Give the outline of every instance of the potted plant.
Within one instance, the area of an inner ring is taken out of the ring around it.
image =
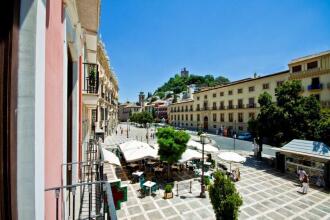
[[[165,186],[164,198],[167,199],[173,198],[172,185],[168,184]]]
[[[92,68],[89,74],[89,79],[90,85],[94,86],[95,85],[96,77],[96,73],[95,68]]]

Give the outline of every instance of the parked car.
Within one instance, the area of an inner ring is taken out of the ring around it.
[[[243,140],[252,140],[253,137],[252,137],[251,133],[247,132],[243,132],[238,135],[238,139]]]

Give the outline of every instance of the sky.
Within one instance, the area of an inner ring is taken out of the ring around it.
[[[211,74],[215,76],[223,76],[232,81],[248,77],[252,77],[255,72],[259,75],[265,75],[288,69],[287,64],[293,59],[330,49],[330,0],[240,0],[107,0],[101,0],[100,36],[106,47],[110,60],[111,65],[119,81],[119,98],[121,102],[130,101],[137,101],[139,91],[152,92],[185,67],[193,74],[202,75]]]

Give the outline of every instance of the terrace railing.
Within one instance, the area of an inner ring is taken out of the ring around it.
[[[102,220],[117,219],[112,192],[111,182],[107,181],[103,172],[103,161],[100,160],[100,155],[98,143],[92,138],[87,144],[85,155],[86,161],[83,161],[67,163],[61,165],[61,172],[66,170],[68,175],[76,174],[76,179],[75,184],[67,183],[69,184],[54,187],[46,188],[44,192],[49,193],[53,192],[55,196],[55,202],[54,206],[55,210],[55,219],[98,219]],[[68,209],[58,208],[63,207],[64,203],[67,208]],[[62,172],[62,183],[64,176]]]

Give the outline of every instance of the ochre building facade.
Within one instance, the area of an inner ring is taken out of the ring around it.
[[[192,99],[182,100],[176,103],[172,103],[168,108],[169,123],[174,126],[194,130],[201,129],[216,133],[220,132],[229,136],[236,132],[246,131],[248,126],[248,121],[252,118],[256,118],[259,112],[258,96],[264,92],[271,94],[273,102],[276,102],[275,89],[286,81],[291,80],[301,80],[303,89],[302,96],[314,95],[319,100],[322,107],[330,108],[330,51],[320,53],[300,58],[293,60],[288,64],[289,70],[258,77],[244,79],[224,85],[205,88],[195,92]]]

